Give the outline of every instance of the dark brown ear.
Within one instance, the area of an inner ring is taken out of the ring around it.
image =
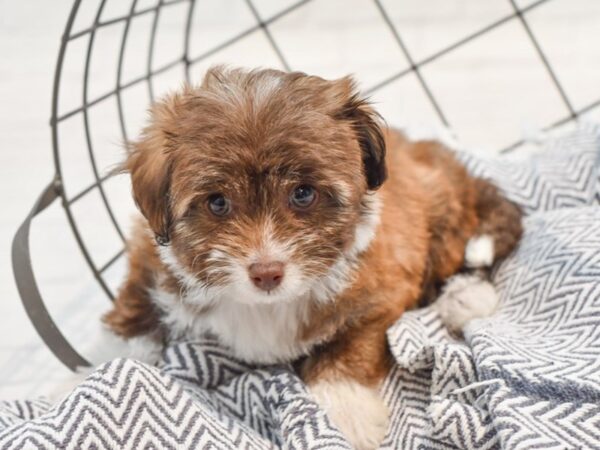
[[[169,197],[171,164],[165,140],[162,136],[161,131],[150,125],[146,130],[139,141],[131,145],[129,156],[125,163],[125,170],[129,172],[131,177],[134,200],[155,234],[157,242],[162,245],[166,245],[169,241],[170,215]]]
[[[386,146],[381,124],[382,120],[378,113],[373,109],[367,101],[354,92],[350,96],[344,105],[340,113],[340,118],[351,122],[357,136],[362,152],[363,165],[367,181],[368,188],[374,190],[378,189],[387,178],[387,172],[385,160]]]

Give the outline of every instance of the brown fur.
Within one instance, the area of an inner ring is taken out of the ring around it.
[[[158,329],[160,324],[158,312],[155,307],[148,289],[154,288],[156,284],[156,278],[160,270],[161,265],[159,259],[154,250],[154,239],[148,239],[148,233],[143,229],[146,225],[138,222],[135,227],[138,238],[129,240],[129,270],[127,279],[120,289],[118,297],[115,302],[112,310],[104,316],[104,320],[116,334],[127,338],[151,333]]]
[[[449,151],[437,142],[408,142],[398,131],[382,130],[376,113],[359,97],[351,79],[328,81],[298,73],[286,74],[275,71],[232,71],[212,69],[199,88],[189,87],[152,107],[152,120],[133,149],[124,167],[132,174],[134,197],[148,224],[140,224],[131,239],[129,276],[105,321],[116,333],[129,338],[158,327],[159,318],[148,292],[162,276],[162,288],[177,292],[182,289],[181,282],[159,258],[153,235],[170,245],[188,271],[208,285],[217,286],[226,279],[209,255],[215,247],[240,260],[259,246],[265,223],[270,222],[274,239],[290,239],[297,243],[291,259],[313,277],[325,276],[340,254],[352,246],[356,227],[364,215],[364,199],[376,188],[383,205],[380,223],[370,247],[359,256],[352,283],[328,303],[313,302],[309,317],[296,339],[308,342],[321,341],[299,365],[306,382],[343,375],[372,386],[383,378],[392,364],[384,331],[408,309],[413,308],[430,289],[462,269],[466,242],[470,237],[484,233],[493,236],[498,257],[504,257],[514,248],[521,234],[520,211],[501,196],[489,182],[471,177]],[[288,192],[300,183],[317,186],[320,201],[308,212],[295,212],[288,207]],[[232,202],[232,215],[217,218],[207,212],[206,197],[223,191]]]

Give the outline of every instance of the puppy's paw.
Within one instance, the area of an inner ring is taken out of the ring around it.
[[[472,237],[467,243],[465,250],[465,266],[469,268],[479,268],[488,267],[492,265],[494,261],[494,241],[492,236],[484,234],[484,235]]]
[[[345,378],[337,380],[320,380],[311,385],[310,390],[317,403],[326,411],[333,424],[338,427],[354,448],[358,450],[370,450],[378,448],[383,440],[387,431],[389,420],[389,413],[388,409],[376,388],[365,386],[351,379]]]
[[[499,300],[496,290],[492,284],[476,275],[464,275],[456,275],[448,279],[443,289],[441,294],[433,306],[437,311],[447,328],[453,332],[460,332],[466,323],[473,319],[485,317],[492,315],[496,308]]]

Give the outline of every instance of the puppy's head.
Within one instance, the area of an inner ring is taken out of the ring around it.
[[[208,72],[200,87],[188,87],[152,106],[150,123],[132,149],[126,165],[131,174],[135,200],[161,246],[161,255],[170,268],[189,288],[200,287],[206,302],[226,298],[249,303],[282,302],[308,295],[326,298],[340,289],[348,260],[364,249],[373,220],[371,194],[386,178],[384,139],[375,113],[357,94],[351,78],[330,81],[299,73],[286,73],[272,70],[246,71],[215,68]]]

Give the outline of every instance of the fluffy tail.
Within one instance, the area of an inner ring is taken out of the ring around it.
[[[465,267],[470,268],[480,268],[489,267],[495,262],[504,258],[515,248],[522,234],[522,213],[519,207],[504,197],[493,184],[484,179],[476,178],[474,182],[477,191],[476,208],[479,224],[475,235],[469,241],[465,250]]]

